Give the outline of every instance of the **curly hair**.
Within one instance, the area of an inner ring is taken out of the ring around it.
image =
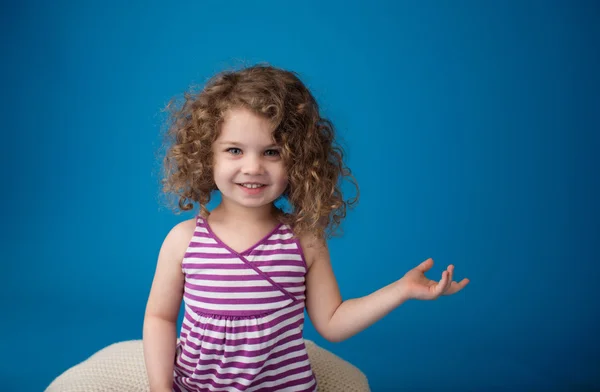
[[[256,65],[236,71],[224,71],[211,78],[200,92],[185,91],[183,102],[178,105],[174,99],[167,106],[169,118],[166,135],[167,147],[164,163],[163,192],[175,195],[178,199],[178,208],[183,211],[192,210],[194,202],[199,204],[201,215],[205,217],[209,214],[207,206],[216,187],[212,173],[213,159],[212,144],[217,139],[226,111],[236,108],[245,108],[270,120],[274,126],[273,139],[281,148],[281,155],[288,174],[288,186],[282,196],[287,199],[291,212],[281,213],[279,219],[291,226],[296,235],[310,233],[319,236],[332,236],[337,234],[341,221],[346,217],[346,210],[358,201],[359,193],[358,185],[350,170],[344,163],[344,150],[336,143],[334,126],[328,119],[321,117],[318,104],[312,94],[295,73],[267,65]],[[345,200],[340,187],[345,179],[356,188],[355,197]]]

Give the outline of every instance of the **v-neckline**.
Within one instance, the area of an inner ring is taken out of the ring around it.
[[[209,223],[207,218],[200,218],[202,222],[205,226],[210,236],[221,245],[228,250],[233,253],[237,255],[246,255],[250,253],[257,247],[268,239],[283,226],[283,223],[278,223],[270,232],[257,242],[245,250],[241,252],[236,251],[217,236],[211,227]]]

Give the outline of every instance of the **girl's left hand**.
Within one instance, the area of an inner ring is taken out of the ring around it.
[[[469,279],[465,278],[458,282],[452,280],[453,276],[454,266],[450,265],[442,274],[442,278],[439,282],[429,279],[425,276],[425,272],[429,270],[433,265],[433,261],[430,257],[418,266],[408,272],[397,282],[401,291],[406,299],[431,300],[436,299],[442,295],[451,295],[460,291],[469,283]]]

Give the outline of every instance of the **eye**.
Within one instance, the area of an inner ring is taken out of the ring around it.
[[[270,149],[265,151],[265,155],[269,157],[278,157],[280,155],[280,151],[275,149]]]
[[[233,147],[231,148],[227,148],[229,149],[225,150],[233,155],[240,155],[242,153],[241,149]]]

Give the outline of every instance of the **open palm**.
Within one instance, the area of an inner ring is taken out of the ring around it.
[[[464,288],[469,283],[469,279],[465,278],[458,282],[452,280],[454,270],[454,266],[450,265],[443,271],[441,280],[439,282],[434,280],[428,279],[424,274],[434,265],[433,260],[429,258],[416,267],[406,273],[398,282],[406,296],[411,299],[428,300],[436,299],[442,295],[451,295],[456,293]]]

